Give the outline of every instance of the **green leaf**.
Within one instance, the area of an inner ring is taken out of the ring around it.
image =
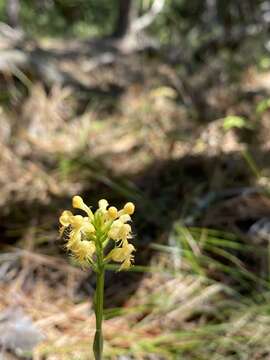
[[[223,120],[223,127],[225,131],[227,131],[233,128],[251,128],[251,125],[246,122],[248,121],[244,118],[239,116],[232,115],[225,117]]]
[[[258,103],[256,109],[256,113],[261,114],[268,110],[270,107],[270,98],[268,98],[263,100]]]

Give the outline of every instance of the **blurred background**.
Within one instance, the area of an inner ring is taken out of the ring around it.
[[[93,208],[102,197],[118,207],[131,200],[137,205],[133,224],[136,253],[135,267],[124,273],[108,272],[106,277],[105,358],[115,360],[226,359],[253,360],[270,358],[270,151],[270,1],[252,0],[0,0],[0,322],[0,359],[67,360],[89,360],[95,324],[92,304],[96,278],[90,271],[80,269],[65,252],[58,234],[58,218],[63,209],[70,209],[72,196],[79,193]]]

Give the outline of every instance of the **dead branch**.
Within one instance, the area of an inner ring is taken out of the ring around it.
[[[165,4],[165,0],[155,0],[149,11],[145,14],[132,22],[131,27],[131,32],[137,33],[143,30],[152,24],[156,17],[162,10]]]

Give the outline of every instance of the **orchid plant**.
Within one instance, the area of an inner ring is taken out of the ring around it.
[[[119,271],[129,269],[132,265],[134,258],[133,252],[135,251],[134,246],[129,242],[132,237],[130,223],[132,214],[134,213],[135,207],[133,203],[129,202],[120,210],[113,206],[109,206],[107,200],[103,199],[99,201],[97,210],[93,212],[90,207],[86,205],[80,196],[74,196],[72,200],[72,204],[74,208],[79,209],[85,212],[87,216],[75,215],[70,211],[64,210],[59,219],[61,225],[60,232],[61,236],[65,241],[65,247],[79,263],[83,267],[91,267],[96,274],[97,278],[94,302],[96,321],[96,329],[93,347],[94,356],[96,360],[102,360],[103,344],[102,324],[103,316],[104,292],[104,283],[105,269],[106,265],[112,262],[120,263]]]

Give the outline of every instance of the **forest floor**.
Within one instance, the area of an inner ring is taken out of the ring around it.
[[[53,360],[88,359],[94,330],[93,291],[95,284],[91,272],[77,268],[65,254],[58,233],[58,217],[62,210],[70,208],[72,194],[82,194],[87,203],[95,205],[101,197],[118,206],[128,200],[136,203],[135,230],[136,261],[133,270],[126,273],[109,272],[106,281],[105,359],[129,359],[266,359],[270,357],[269,312],[269,269],[270,207],[269,190],[270,70],[260,70],[256,63],[240,68],[236,59],[229,61],[227,55],[214,57],[197,72],[190,75],[150,54],[128,54],[114,61],[95,67],[85,56],[60,60],[61,69],[86,86],[101,90],[97,92],[56,84],[49,88],[36,78],[18,73],[14,76],[4,75],[1,82],[0,131],[0,212],[1,226],[0,283],[0,329],[8,329],[6,338],[11,337],[12,341],[0,339],[11,351],[3,352],[3,359],[25,358]],[[16,353],[16,336],[27,345],[30,336],[37,344],[30,353]],[[61,53],[61,47],[51,42],[43,47]],[[14,321],[24,329],[25,337],[14,331]],[[247,47],[238,51],[241,59],[251,50]]]

